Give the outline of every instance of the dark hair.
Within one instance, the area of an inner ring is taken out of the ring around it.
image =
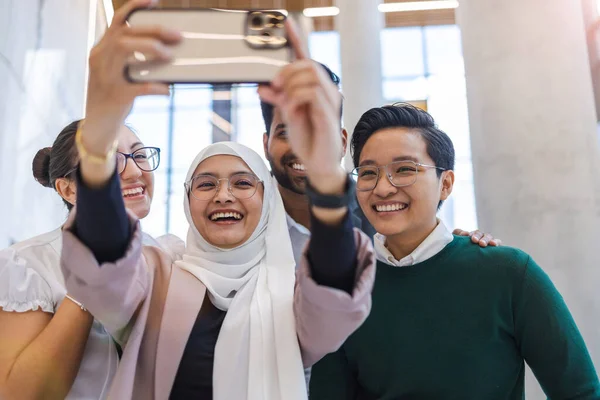
[[[427,153],[433,161],[435,166],[448,170],[453,170],[455,163],[455,152],[453,144],[448,135],[437,127],[433,117],[425,111],[407,103],[398,103],[396,104],[371,109],[363,114],[357,124],[351,139],[351,152],[355,168],[359,165],[361,152],[369,138],[378,131],[388,128],[409,128],[417,130],[421,135],[426,143]],[[438,177],[444,172],[440,170],[436,170]],[[441,200],[437,209],[443,204]]]
[[[261,101],[260,105],[265,126],[267,135],[270,135],[270,131],[273,119],[274,108],[273,105]],[[334,73],[331,69],[324,64],[317,62],[326,72],[331,80],[339,89],[340,85],[340,79],[338,75]],[[342,117],[343,111],[343,103],[340,110],[340,118]]]
[[[33,176],[38,183],[45,187],[56,189],[55,184],[57,179],[66,177],[73,172],[77,165],[78,161],[77,152],[75,146],[75,135],[81,120],[77,120],[66,126],[59,134],[55,140],[52,147],[47,147],[38,151],[33,160],[32,165]],[[71,210],[72,205],[63,199],[68,209]]]

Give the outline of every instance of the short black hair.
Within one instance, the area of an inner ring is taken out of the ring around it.
[[[260,104],[262,114],[266,130],[266,134],[270,136],[270,131],[273,119],[274,108],[273,105],[261,101]],[[340,87],[340,80],[339,76],[332,71],[329,67],[324,64],[317,62],[326,72],[331,80],[339,89]],[[340,119],[343,112],[343,103],[340,112]]]
[[[453,170],[455,165],[455,151],[452,141],[448,135],[438,128],[432,116],[427,112],[408,103],[395,103],[397,104],[373,108],[363,114],[357,124],[351,139],[351,152],[355,168],[359,165],[361,152],[369,138],[378,131],[389,128],[408,128],[417,130],[421,135],[426,143],[427,153],[433,161],[435,166],[448,170]],[[438,169],[437,173],[438,177],[444,172]],[[441,207],[441,200],[437,208]]]

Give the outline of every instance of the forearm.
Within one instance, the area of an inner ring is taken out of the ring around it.
[[[108,181],[100,188],[93,188],[89,187],[82,176],[78,175],[77,212],[73,232],[93,253],[99,264],[106,262],[113,262],[122,257],[125,252],[130,239],[131,228],[122,196],[118,175],[114,171]],[[84,171],[80,170],[80,174],[83,175]]]
[[[355,284],[357,263],[356,259],[357,253],[353,227],[349,213],[345,212],[342,222],[333,227],[323,223],[313,214],[311,225],[312,233],[308,251],[308,259],[310,263],[311,273],[314,281],[320,285],[326,286],[345,291],[351,295]]]
[[[42,331],[19,355],[10,369],[2,384],[4,399],[65,399],[77,375],[83,355],[93,320],[91,314],[82,310],[75,304],[66,298],[60,306],[48,324]]]

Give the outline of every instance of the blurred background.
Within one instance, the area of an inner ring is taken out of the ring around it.
[[[571,306],[596,363],[600,368],[600,263],[595,251],[600,234],[600,164],[598,134],[600,95],[600,0],[438,0],[408,1],[398,0],[162,0],[159,6],[181,8],[198,7],[287,9],[308,34],[312,58],[326,64],[341,77],[345,103],[344,126],[351,132],[361,113],[372,107],[406,100],[429,111],[454,142],[457,155],[455,188],[450,200],[445,203],[439,215],[449,227],[470,230],[478,228],[530,253],[548,272]],[[87,56],[124,0],[0,0],[0,247],[54,229],[64,221],[67,212],[56,193],[37,184],[32,177],[31,162],[38,149],[49,145],[68,122],[82,117],[85,105]],[[189,164],[200,149],[214,141],[235,140],[263,153],[262,136],[264,128],[255,87],[176,85],[170,98],[149,97],[137,100],[129,120],[145,144],[162,148],[161,167],[157,170],[152,213],[144,222],[144,230],[156,236],[169,232],[184,238],[188,227],[183,212],[183,183]],[[530,384],[530,398],[542,398],[538,389]]]

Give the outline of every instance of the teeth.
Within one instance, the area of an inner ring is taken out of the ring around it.
[[[377,213],[378,212],[387,212],[396,211],[407,208],[407,205],[399,203],[395,203],[397,204],[389,205],[380,205],[376,206]]]
[[[295,163],[291,165],[294,170],[304,171],[306,170],[304,165],[303,164]]]
[[[238,213],[234,212],[230,212],[226,213],[216,213],[210,216],[210,221],[215,221],[219,219],[228,218],[235,218],[236,220],[240,220],[242,219],[242,215]]]
[[[143,188],[139,187],[138,188],[123,190],[122,192],[123,196],[131,196],[141,194],[143,193]]]

